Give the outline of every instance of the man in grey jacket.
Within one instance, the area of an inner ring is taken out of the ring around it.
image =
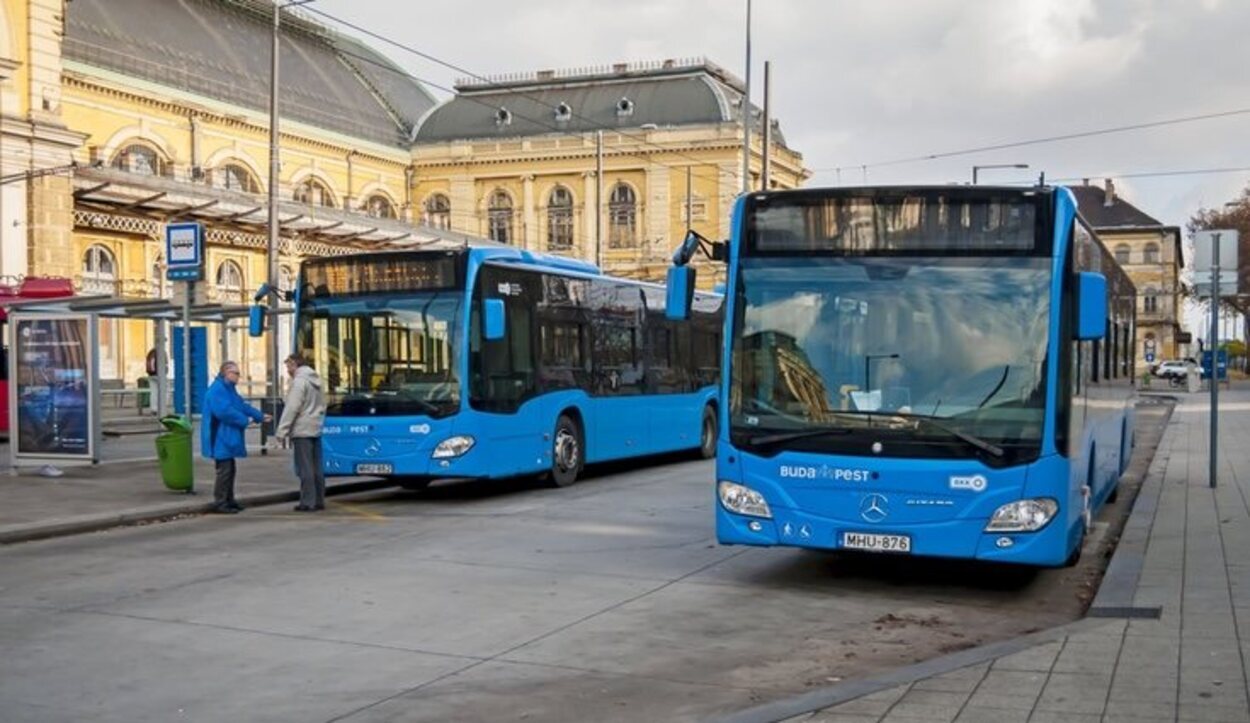
[[[294,509],[301,512],[324,510],[325,482],[323,466],[321,436],[326,410],[321,379],[304,358],[297,354],[292,354],[284,361],[291,380],[284,408],[276,430],[276,437],[292,440],[296,473],[300,481],[300,502]]]

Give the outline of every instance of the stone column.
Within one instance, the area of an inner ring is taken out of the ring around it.
[[[596,236],[595,218],[596,212],[596,180],[594,172],[585,172],[581,175],[583,179],[582,228],[582,235],[581,254],[583,259],[592,264],[598,261],[598,240]]]
[[[643,224],[642,236],[646,244],[645,252],[648,257],[663,256],[672,251],[673,239],[682,235],[674,236],[674,230],[670,228],[672,207],[671,202],[671,170],[666,166],[650,166],[646,172],[646,187],[643,198],[645,205],[645,220]]]
[[[539,249],[538,236],[537,211],[534,196],[534,183],[535,177],[531,175],[525,175],[521,177],[523,189],[522,197],[520,247],[530,250],[535,250]]]
[[[450,225],[453,230],[472,235],[483,235],[476,212],[476,202],[474,190],[474,180],[470,177],[465,175],[453,176],[449,179],[449,198],[451,209],[451,218]]]

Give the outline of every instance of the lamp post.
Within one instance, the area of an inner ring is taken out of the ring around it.
[[[281,12],[284,8],[307,4],[315,0],[275,0],[272,27],[269,142],[268,229],[266,281],[270,289],[277,289],[279,263],[278,254],[279,218],[278,213],[279,155],[279,64]],[[266,396],[270,399],[276,399],[280,393],[281,357],[277,328],[278,318],[278,294],[270,294],[268,302],[269,310],[269,337],[267,347],[269,381],[267,385]]]
[[[871,389],[870,384],[870,378],[871,362],[875,360],[884,359],[898,359],[900,355],[896,352],[891,354],[869,354],[865,355],[865,380],[864,391],[867,392]]]
[[[998,164],[976,165],[972,166],[972,184],[975,185],[978,183],[978,172],[983,169],[999,169],[1004,168],[1025,169],[1029,168],[1029,164],[1018,163],[1013,164]]]

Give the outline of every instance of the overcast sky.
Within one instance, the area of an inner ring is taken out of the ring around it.
[[[1166,224],[1183,226],[1195,209],[1222,205],[1250,183],[1250,172],[1125,179],[1123,174],[1250,166],[1250,114],[922,162],[873,167],[882,162],[984,146],[1195,115],[1250,109],[1250,0],[755,0],[753,8],[753,98],[762,104],[762,62],[773,61],[773,106],[789,144],[815,173],[809,185],[861,184],[866,163],[868,184],[967,182],[974,164],[1027,163],[1030,169],[982,170],[982,182],[1023,182],[1044,171],[1048,179],[1113,177],[1125,198]],[[488,74],[703,55],[740,76],[744,75],[745,0],[524,1],[400,2],[393,0],[319,0],[312,6],[477,73]],[[370,43],[421,78],[449,88],[459,73],[371,39]],[[449,94],[427,85],[441,101]]]

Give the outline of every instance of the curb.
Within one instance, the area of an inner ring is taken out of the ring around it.
[[[712,719],[720,723],[774,723],[809,714],[874,693],[978,664],[1109,624],[1116,620],[1157,616],[1153,609],[1136,608],[1132,606],[1139,580],[1150,530],[1153,525],[1159,497],[1162,491],[1161,472],[1155,466],[1168,457],[1161,447],[1156,450],[1133,502],[1133,506],[1094,599],[1083,618],[1059,626],[977,647],[891,670],[868,678],[846,682],[766,703]],[[1172,422],[1172,410],[1163,421],[1163,436]]]
[[[117,527],[129,526],[168,519],[177,516],[206,514],[213,505],[210,501],[195,501],[90,515],[46,522],[16,525],[0,528],[0,546],[99,531]],[[326,492],[327,497],[392,488],[396,484],[383,480],[371,480],[327,485]],[[240,503],[250,507],[261,507],[299,500],[299,490],[242,495],[238,499]]]

